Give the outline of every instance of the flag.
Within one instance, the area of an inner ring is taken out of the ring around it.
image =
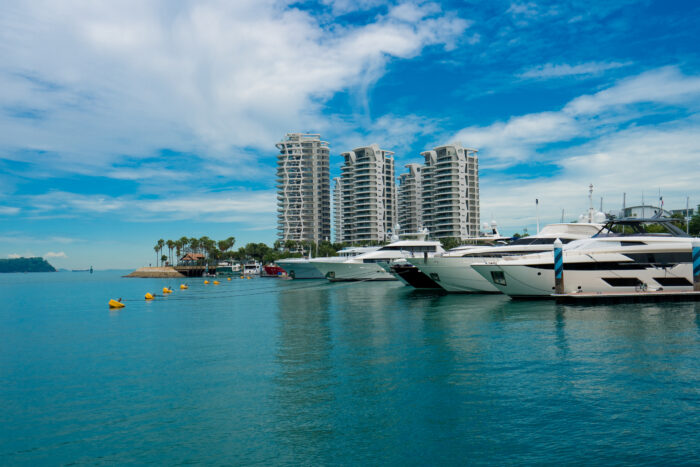
[[[536,199],[536,205],[538,205],[538,199]]]

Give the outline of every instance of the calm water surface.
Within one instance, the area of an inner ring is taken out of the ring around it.
[[[514,302],[501,295],[469,296],[416,292],[397,283],[329,284],[324,281],[239,280],[204,286],[202,279],[188,281],[191,288],[149,303],[142,300],[144,293],[180,283],[172,280],[120,278],[121,272],[0,275],[0,465],[160,463],[247,464],[591,464],[697,464],[700,457],[700,304],[634,305],[589,307],[559,306],[549,302]],[[122,297],[128,306],[120,311],[108,311],[107,300]]]

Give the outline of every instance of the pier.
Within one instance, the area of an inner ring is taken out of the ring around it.
[[[700,291],[646,291],[644,292],[610,292],[588,293],[584,292],[557,294],[552,294],[551,297],[554,298],[557,304],[578,304],[585,305],[631,303],[668,302],[677,302],[700,301]]]
[[[174,266],[174,269],[185,276],[190,277],[202,277],[205,272],[211,274],[216,274],[216,266],[208,266],[192,265],[190,266]]]

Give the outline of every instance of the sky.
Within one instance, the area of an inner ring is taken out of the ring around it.
[[[658,202],[660,191],[666,208],[683,208],[700,202],[700,2],[664,0],[453,1],[441,2],[346,0],[312,2],[187,0],[33,1],[3,2],[0,11],[0,257],[43,256],[58,268],[131,268],[155,263],[155,241],[205,235],[215,239],[236,236],[236,247],[252,242],[272,242],[276,239],[275,144],[289,132],[319,132],[331,147],[331,176],[339,175],[343,151],[374,143],[394,152],[398,167],[421,160],[420,152],[453,141],[479,150],[482,221],[496,220],[504,234],[536,229],[536,198],[542,224],[575,219],[588,208],[588,184],[593,183],[596,208],[602,203],[605,211],[620,209],[625,192],[628,205]]]

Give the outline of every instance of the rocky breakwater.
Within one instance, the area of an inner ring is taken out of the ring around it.
[[[129,274],[123,277],[146,278],[181,278],[185,276],[177,271],[171,267],[142,267]]]

